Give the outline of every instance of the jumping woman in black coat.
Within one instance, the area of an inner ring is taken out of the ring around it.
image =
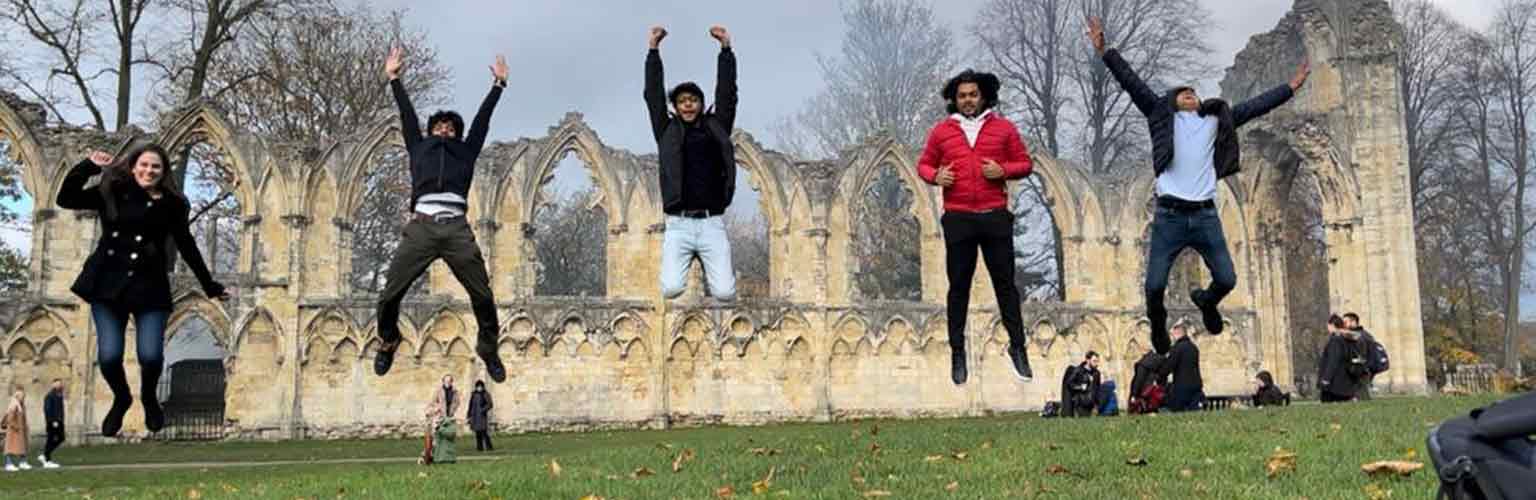
[[[163,367],[164,334],[172,307],[169,275],[173,261],[168,254],[174,246],[197,278],[208,298],[228,299],[224,287],[212,279],[189,228],[190,204],[167,176],[169,156],[161,146],[150,144],[137,148],[116,161],[110,154],[98,151],[69,170],[56,197],[59,208],[99,212],[102,234],[71,289],[89,304],[97,336],[97,358],[100,371],[115,398],[101,425],[102,436],[115,436],[121,428],[123,416],[133,403],[123,366],[125,332],[130,315],[135,322],[137,355],[141,373],[141,399],[146,429],[155,433],[164,426],[164,416],[155,393]],[[96,186],[86,187],[88,179],[102,173],[102,179]]]

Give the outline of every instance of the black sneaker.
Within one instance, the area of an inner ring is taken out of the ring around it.
[[[476,350],[481,360],[485,363],[487,372],[493,381],[497,383],[505,382],[506,376],[505,369],[495,345],[486,346],[482,344],[478,346]]]
[[[1215,304],[1208,304],[1203,300],[1204,290],[1198,288],[1190,290],[1190,300],[1200,309],[1203,324],[1208,334],[1213,335],[1219,335],[1224,329],[1224,325],[1222,317]]]
[[[1171,340],[1165,322],[1161,323],[1153,321],[1150,326],[1150,339],[1154,349],[1159,354],[1166,355],[1171,347]]]
[[[122,420],[127,410],[131,407],[132,401],[131,396],[125,396],[114,398],[113,403],[103,420],[101,426],[101,433],[103,437],[113,437],[117,435],[121,429],[122,425]]]
[[[1023,343],[1010,345],[1007,351],[1011,361],[1011,364],[1016,376],[1022,381],[1030,381],[1032,378],[1032,371],[1027,358],[1027,348]]]
[[[150,432],[158,432],[164,427],[165,417],[162,409],[155,395],[150,393],[149,395],[141,395],[141,403],[143,407],[145,428]]]
[[[397,350],[401,342],[397,340],[392,343],[381,344],[380,349],[375,353],[374,362],[374,371],[377,376],[385,376],[390,370]]]
[[[963,385],[966,381],[968,377],[968,372],[966,360],[966,355],[963,348],[956,350],[952,350],[952,372],[951,370],[952,380],[955,385]]]

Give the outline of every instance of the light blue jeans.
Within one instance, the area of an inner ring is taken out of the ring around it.
[[[686,277],[693,258],[697,256],[703,267],[710,295],[719,300],[734,300],[736,292],[735,279],[732,265],[731,248],[727,235],[723,215],[699,219],[668,215],[666,219],[663,239],[660,284],[664,297],[670,299],[678,297],[686,289]]]

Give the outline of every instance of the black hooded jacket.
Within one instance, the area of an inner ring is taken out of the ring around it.
[[[1318,381],[1323,391],[1339,397],[1347,398],[1354,397],[1362,386],[1362,381],[1368,373],[1365,366],[1365,348],[1354,333],[1336,333],[1329,337],[1319,364],[1319,372]]]
[[[1171,393],[1178,394],[1182,390],[1197,393],[1203,390],[1203,377],[1201,373],[1199,362],[1199,351],[1197,345],[1186,335],[1174,343],[1161,366],[1158,373],[1160,377],[1172,377],[1170,388]]]
[[[390,84],[399,111],[404,144],[409,156],[409,166],[412,182],[411,205],[407,210],[413,210],[417,200],[425,194],[438,193],[454,193],[467,200],[473,177],[475,163],[484,145],[491,117],[502,91],[502,87],[493,85],[470,124],[467,137],[463,130],[456,130],[457,135],[453,140],[422,134],[417,116],[403,85],[398,79],[392,79]]]
[[[658,145],[660,190],[664,213],[675,214],[683,208],[684,176],[685,165],[684,148],[687,124],[669,112],[666,92],[663,88],[664,72],[659,50],[651,49],[646,57],[644,96],[653,133]],[[720,181],[723,205],[717,208],[721,212],[731,204],[734,196],[736,169],[734,146],[731,139],[738,103],[736,61],[733,50],[724,46],[717,57],[717,76],[714,107],[698,116],[698,126],[702,127],[717,144],[720,155]]]
[[[1148,121],[1148,129],[1153,148],[1153,171],[1159,175],[1171,165],[1174,157],[1174,118],[1177,112],[1176,100],[1178,88],[1168,92],[1160,99],[1122,57],[1116,49],[1108,49],[1103,56],[1103,60],[1113,75]],[[1219,121],[1215,146],[1214,161],[1218,180],[1236,173],[1240,170],[1240,146],[1236,129],[1262,116],[1291,99],[1294,93],[1290,86],[1283,84],[1233,107],[1221,99],[1209,99],[1203,102],[1198,112],[1202,116],[1215,115]]]

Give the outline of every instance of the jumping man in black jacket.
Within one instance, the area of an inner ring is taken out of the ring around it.
[[[401,339],[398,324],[400,304],[408,289],[433,261],[442,258],[468,292],[478,328],[477,352],[491,378],[498,383],[505,380],[505,371],[497,349],[498,321],[494,299],[484,260],[466,217],[467,201],[476,162],[485,142],[492,113],[506,83],[508,69],[504,58],[499,55],[491,68],[493,84],[470,126],[467,137],[463,133],[463,120],[456,112],[440,111],[428,118],[429,135],[423,136],[414,110],[398,75],[402,65],[402,50],[397,47],[391,50],[384,69],[399,109],[404,144],[408,153],[412,188],[410,212],[413,216],[403,230],[403,238],[387,270],[385,287],[379,298],[378,333],[382,343],[375,356],[374,371],[379,376],[388,374]]]
[[[1219,98],[1201,102],[1192,87],[1177,87],[1161,98],[1154,93],[1115,49],[1107,49],[1102,24],[1098,18],[1089,18],[1089,41],[1138,109],[1146,116],[1153,149],[1153,164],[1156,177],[1157,207],[1151,229],[1144,289],[1151,328],[1151,341],[1156,352],[1166,353],[1170,347],[1164,298],[1170,268],[1180,252],[1190,247],[1201,255],[1214,278],[1208,288],[1190,290],[1191,301],[1201,309],[1205,329],[1214,336],[1225,328],[1217,305],[1235,287],[1236,276],[1214,201],[1219,180],[1237,172],[1240,167],[1237,128],[1287,102],[1303,84],[1310,72],[1308,63],[1302,62],[1292,81],[1232,107]]]
[[[706,111],[703,92],[695,82],[683,82],[667,93],[663,91],[664,77],[659,45],[669,32],[657,25],[650,29],[649,48],[646,60],[644,96],[653,133],[658,145],[660,190],[666,220],[663,241],[660,283],[663,296],[670,299],[683,294],[687,270],[693,258],[698,257],[703,266],[710,295],[720,300],[733,300],[736,292],[729,241],[725,232],[723,214],[732,201],[735,187],[735,155],[731,138],[737,106],[736,62],[729,34],[723,26],[712,26],[708,33],[720,43],[714,109]],[[676,113],[668,113],[667,106],[669,99]]]

